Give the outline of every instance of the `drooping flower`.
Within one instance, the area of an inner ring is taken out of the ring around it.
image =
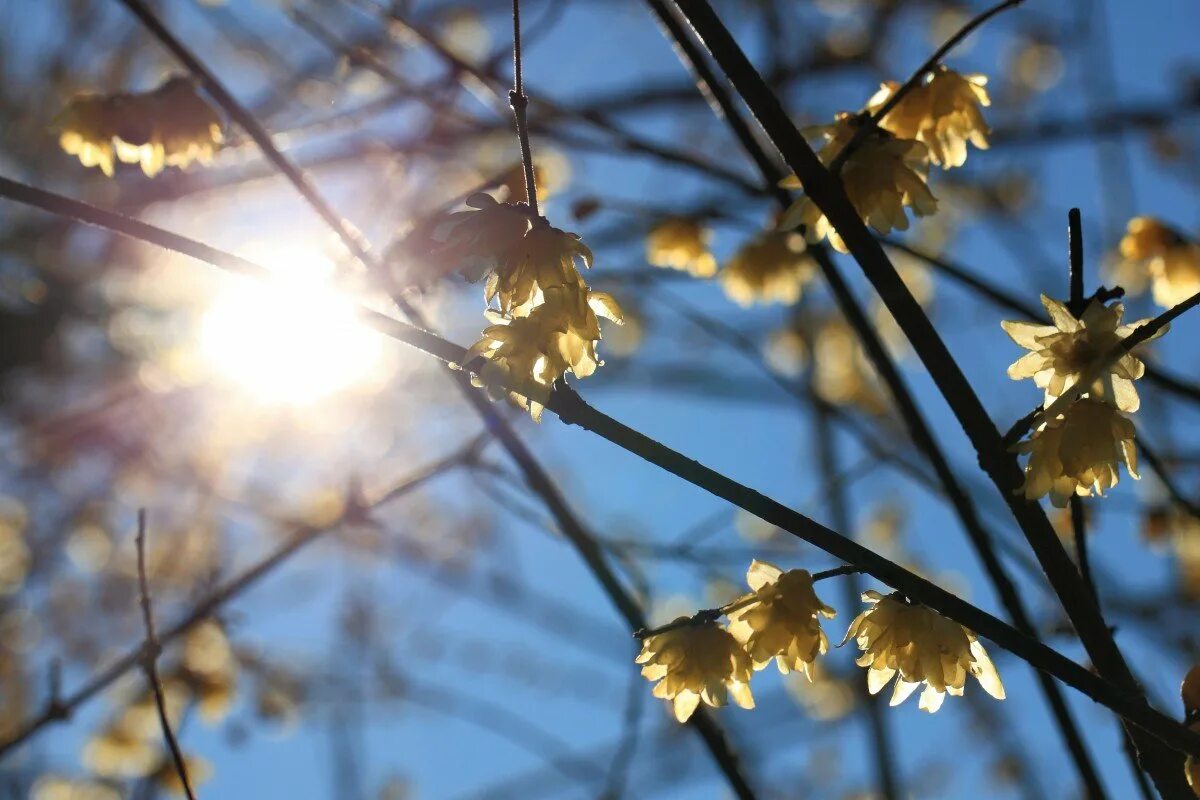
[[[905,210],[910,208],[915,216],[929,216],[937,212],[937,200],[927,186],[928,150],[921,142],[899,138],[885,130],[873,128],[849,156],[841,169],[841,180],[847,196],[861,218],[881,235],[894,230],[907,230],[910,224]],[[795,201],[779,221],[781,230],[792,230],[803,224],[809,241],[819,241],[825,237],[838,252],[848,252],[845,243],[829,221],[811,199],[806,196]],[[817,153],[823,164],[830,165],[865,121],[857,115],[840,113],[833,125],[819,128],[827,142]],[[780,183],[787,188],[803,188],[794,175]]]
[[[655,225],[648,234],[646,245],[646,259],[652,265],[686,271],[693,276],[703,278],[712,277],[717,271],[717,262],[709,248],[713,232],[696,219],[685,217],[671,217]]]
[[[396,263],[397,271],[421,284],[457,270],[469,281],[476,282],[495,270],[506,260],[530,227],[529,210],[522,204],[499,203],[487,193],[474,193],[466,199],[467,210],[436,216],[420,221],[395,247],[388,258]]]
[[[945,169],[962,166],[966,161],[968,141],[980,149],[987,149],[990,129],[983,117],[982,108],[991,105],[986,89],[987,77],[980,74],[963,75],[940,64],[922,83],[906,93],[895,107],[880,120],[880,125],[900,139],[918,140],[927,146],[929,160]],[[884,106],[899,88],[900,84],[888,81],[868,102],[866,110],[872,113]]]
[[[106,175],[113,175],[114,157],[124,163],[138,163],[147,176],[153,177],[166,166],[186,167],[196,160],[207,165],[223,139],[220,116],[212,106],[199,95],[195,83],[188,78],[174,77],[150,92],[137,94],[121,93],[108,95],[84,94],[73,97],[55,121],[63,151],[78,157],[84,166],[99,166]]]
[[[577,260],[590,268],[593,258],[592,252],[576,234],[563,231],[544,223],[537,223],[532,226],[503,256],[488,280],[484,297],[489,304],[496,299],[502,314],[524,315],[541,300],[542,294],[552,289],[562,287],[568,288],[585,286],[576,264]]]
[[[745,308],[757,302],[768,303],[776,302],[789,305],[799,301],[803,288],[815,274],[810,257],[805,254],[803,239],[797,235],[780,231],[768,231],[759,234],[742,246],[731,258],[718,276],[726,295]]]
[[[731,695],[736,704],[747,709],[755,707],[749,684],[752,671],[750,658],[732,635],[714,622],[692,623],[684,617],[675,620],[680,626],[646,638],[635,663],[643,665],[640,673],[648,680],[657,682],[653,690],[654,697],[672,701],[675,717],[681,723],[688,720],[702,701],[712,707],[724,706]]]
[[[755,670],[763,669],[773,658],[782,674],[795,670],[808,673],[817,656],[828,651],[828,638],[821,628],[818,615],[833,619],[837,611],[821,602],[816,595],[810,573],[800,569],[785,572],[773,564],[756,560],[751,563],[746,579],[753,593],[754,600],[729,612],[729,631],[745,648],[752,661]]]
[[[947,693],[956,696],[963,695],[967,674],[973,675],[991,696],[1001,700],[1005,698],[1004,687],[986,651],[973,633],[961,625],[922,605],[912,603],[895,594],[885,596],[875,591],[866,591],[861,598],[871,606],[859,614],[849,627],[843,643],[853,638],[862,655],[857,659],[857,665],[868,668],[868,690],[875,695],[895,676],[896,680],[890,705],[903,703],[921,684],[925,686],[920,699],[920,709],[933,713],[939,709]]]
[[[1029,454],[1022,491],[1027,499],[1035,500],[1049,493],[1052,503],[1059,507],[1065,506],[1071,495],[1090,496],[1094,493],[1101,495],[1119,482],[1119,463],[1124,463],[1130,475],[1136,479],[1140,478],[1136,470],[1135,430],[1133,424],[1111,405],[1100,400],[1082,397],[1054,419],[1043,422],[1030,438],[1017,444],[1013,449],[1017,452]]]
[[[525,315],[506,317],[493,313],[494,324],[485,329],[480,339],[467,352],[465,363],[481,356],[510,373],[533,381],[548,388],[568,371],[580,378],[590,376],[601,363],[595,348],[601,336],[598,316],[621,323],[620,310],[610,295],[590,290],[580,282],[572,286],[557,286],[546,289],[541,303],[529,309]],[[513,401],[529,410],[535,420],[540,420],[543,405],[512,392]],[[486,383],[486,368],[483,376],[474,378],[478,386]]]
[[[1124,308],[1119,302],[1107,307],[1093,299],[1078,320],[1061,302],[1042,295],[1041,300],[1053,324],[1047,325],[1016,321],[1001,322],[1002,326],[1015,343],[1031,351],[1008,368],[1008,376],[1015,380],[1032,378],[1038,387],[1044,389],[1046,406],[1081,379],[1084,374],[1100,367],[1108,354],[1139,327],[1152,321],[1145,319],[1126,325],[1121,324]],[[1144,375],[1145,367],[1141,360],[1131,353],[1127,353],[1109,365],[1087,391],[1091,397],[1104,400],[1127,412],[1137,411],[1140,403],[1133,381]],[[1166,332],[1165,327],[1150,338],[1156,338]]]
[[[1200,246],[1155,218],[1143,216],[1133,218],[1128,224],[1126,233],[1119,245],[1120,258],[1114,266],[1114,276],[1127,291],[1137,292],[1142,289],[1147,278],[1151,280],[1153,297],[1156,304],[1164,308],[1169,308],[1182,302],[1200,290]]]

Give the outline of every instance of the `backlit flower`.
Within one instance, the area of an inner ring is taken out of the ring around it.
[[[844,190],[860,217],[878,233],[886,234],[893,230],[908,230],[909,224],[905,209],[911,209],[915,216],[928,216],[937,212],[937,200],[926,185],[928,150],[921,142],[896,137],[887,131],[875,128],[866,136],[846,160],[840,172]],[[806,196],[794,202],[781,219],[779,227],[785,231],[804,225],[809,242],[827,238],[835,250],[849,252],[841,237],[817,206]],[[865,123],[857,115],[841,113],[833,125],[820,128],[827,142],[817,153],[823,164],[829,165],[853,137],[859,126]],[[780,184],[789,188],[802,188],[796,176],[791,176]]]
[[[1121,325],[1124,308],[1120,302],[1107,307],[1095,300],[1090,301],[1081,318],[1076,319],[1064,304],[1042,294],[1041,300],[1053,324],[1047,325],[1016,321],[1002,321],[1002,327],[1016,343],[1031,351],[1008,368],[1008,376],[1015,380],[1032,378],[1038,387],[1044,389],[1046,406],[1081,379],[1083,374],[1100,367],[1108,354],[1139,327],[1152,320],[1145,319],[1126,325]],[[1088,390],[1089,396],[1110,402],[1123,411],[1136,412],[1140,402],[1132,381],[1144,375],[1144,363],[1130,352],[1110,364]],[[1164,327],[1151,338],[1156,338],[1166,331]]]
[[[713,622],[693,624],[685,618],[678,618],[680,626],[646,638],[635,663],[643,665],[641,673],[648,680],[658,682],[653,689],[653,696],[672,701],[675,718],[682,723],[689,719],[701,701],[713,707],[725,705],[730,694],[736,704],[747,709],[755,707],[749,684],[752,671],[750,658],[731,634]]]
[[[894,706],[905,701],[921,684],[925,686],[920,699],[920,708],[931,713],[939,710],[946,693],[956,696],[963,695],[967,674],[974,676],[985,690],[996,699],[1005,699],[1003,685],[986,651],[973,633],[957,623],[922,605],[910,603],[896,594],[885,596],[873,590],[862,594],[863,602],[870,604],[850,625],[843,643],[853,638],[862,655],[857,659],[857,665],[868,668],[868,690],[875,695],[895,676],[896,680],[890,704]]]
[[[939,65],[923,82],[905,94],[894,108],[880,121],[880,125],[900,139],[918,140],[927,146],[929,159],[945,169],[961,166],[966,162],[968,141],[980,149],[987,149],[990,129],[983,117],[981,108],[991,105],[986,89],[987,77],[979,74],[964,75]],[[897,82],[887,82],[868,102],[866,110],[873,113],[887,103],[900,86]]]
[[[54,122],[60,133],[60,144],[66,153],[78,156],[84,166],[99,166],[108,176],[113,174],[114,155],[121,162],[139,164],[147,176],[154,176],[166,166],[187,167],[193,160],[208,164],[223,139],[220,116],[198,93],[196,86],[190,79],[177,77],[167,81],[152,91],[139,94],[122,93],[107,95],[83,94],[72,99]]]
[[[475,193],[466,199],[467,210],[422,221],[401,242],[397,255],[401,261],[416,262],[398,265],[408,274],[417,272],[424,278],[443,275],[457,269],[468,281],[476,282],[500,267],[530,228],[529,210],[526,206],[499,202],[486,193]]]
[[[497,300],[501,313],[522,315],[541,300],[541,294],[553,288],[566,287],[579,287],[584,285],[576,264],[577,259],[590,268],[593,257],[591,250],[581,241],[578,235],[560,230],[544,223],[533,225],[504,255],[489,279],[485,291],[485,298],[488,303]]]
[[[1120,259],[1114,267],[1115,276],[1123,287],[1132,292],[1140,291],[1147,277],[1151,280],[1154,302],[1162,307],[1169,308],[1182,302],[1200,290],[1200,244],[1191,241],[1176,231],[1152,217],[1136,217],[1128,222],[1127,231],[1119,245]]]
[[[709,248],[713,232],[696,219],[682,217],[673,217],[662,221],[653,227],[647,237],[646,250],[647,261],[652,265],[686,271],[693,276],[707,278],[716,274],[717,262]]]
[[[815,592],[811,574],[801,569],[784,572],[774,565],[756,560],[751,563],[746,580],[753,592],[754,601],[729,612],[729,631],[745,648],[756,670],[763,669],[773,658],[783,674],[796,670],[807,673],[818,655],[828,650],[828,638],[821,628],[818,615],[833,619],[837,612],[820,601]]]
[[[191,692],[197,704],[201,717],[212,724],[224,718],[233,702],[237,687],[237,665],[232,648],[224,632],[216,622],[209,620],[189,630],[184,640],[183,655],[177,677]]]
[[[718,276],[726,295],[745,308],[757,302],[766,303],[776,302],[790,305],[798,302],[805,284],[812,278],[814,271],[811,259],[805,254],[803,239],[797,235],[780,231],[767,231],[759,234],[742,246],[731,258]]]
[[[1013,449],[1017,452],[1029,454],[1022,491],[1027,499],[1035,500],[1049,493],[1053,505],[1063,507],[1072,495],[1089,496],[1094,492],[1101,495],[1119,482],[1119,463],[1124,463],[1130,475],[1137,480],[1134,425],[1115,408],[1100,400],[1084,397],[1072,404],[1065,412],[1042,424],[1029,439],[1018,443]]]
[[[510,373],[528,379],[548,388],[568,371],[580,378],[590,376],[601,363],[595,348],[601,337],[598,316],[621,323],[620,310],[610,295],[589,290],[581,283],[573,286],[558,286],[547,289],[540,304],[532,307],[525,316],[504,317],[493,313],[496,323],[486,328],[481,337],[468,351],[464,365],[481,356]],[[514,393],[511,399],[529,410],[535,420],[540,420],[542,405]],[[482,370],[485,379],[475,378],[478,386],[486,381],[486,370]]]

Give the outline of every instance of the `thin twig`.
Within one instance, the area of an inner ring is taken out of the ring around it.
[[[527,200],[533,218],[540,216],[538,205],[535,170],[530,146],[527,114],[528,99],[524,91],[522,64],[520,11],[520,0],[512,0],[513,40],[513,67],[514,83],[509,98],[513,112],[524,172]]]
[[[137,529],[136,540],[139,595],[145,631],[145,638],[141,659],[142,667],[155,699],[161,729],[186,797],[190,800],[196,800],[183,754],[169,720],[165,696],[158,672],[157,661],[161,646],[156,633],[148,584],[145,559],[146,523],[146,510],[142,508],[137,511]]]

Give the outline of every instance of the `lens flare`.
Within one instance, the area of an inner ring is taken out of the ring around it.
[[[262,404],[309,405],[346,390],[370,383],[384,367],[383,347],[379,337],[358,322],[353,299],[335,287],[333,280],[334,265],[319,254],[319,249],[273,249],[257,260],[272,269],[276,278],[266,283],[239,281],[226,283],[212,300],[200,324],[198,348],[215,373]]]

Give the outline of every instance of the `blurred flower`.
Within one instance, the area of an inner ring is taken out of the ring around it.
[[[51,775],[44,775],[37,779],[30,791],[29,800],[121,800],[121,793],[115,788],[94,780],[74,779]]]
[[[27,513],[23,504],[11,498],[0,498],[0,597],[14,593],[20,589],[24,583],[31,564],[31,553],[24,539],[24,531],[27,519]]]
[[[937,201],[926,184],[928,151],[925,145],[916,141],[898,138],[886,131],[876,128],[869,133],[849,156],[841,170],[842,184],[849,199],[862,219],[881,235],[894,229],[906,231],[910,225],[904,209],[910,208],[916,216],[929,216],[937,212]],[[792,230],[804,224],[808,241],[819,241],[825,237],[838,252],[848,252],[845,243],[815,203],[806,196],[795,201],[779,221],[780,230]],[[817,154],[827,167],[854,136],[859,126],[866,123],[857,115],[840,113],[834,124],[818,128],[826,143]],[[794,175],[780,183],[787,188],[803,188]]]
[[[672,701],[676,719],[682,723],[689,719],[701,701],[713,707],[723,706],[731,694],[736,704],[747,709],[755,707],[749,684],[752,671],[750,659],[733,636],[713,622],[693,623],[683,616],[674,621],[681,626],[646,638],[635,663],[643,665],[641,672],[647,680],[658,681],[653,690],[654,697]]]
[[[1099,400],[1085,397],[1078,400],[1063,413],[1042,424],[1029,439],[1019,443],[1013,448],[1016,452],[1029,454],[1022,491],[1027,499],[1035,500],[1049,493],[1053,505],[1063,507],[1072,494],[1091,496],[1094,490],[1099,496],[1119,482],[1118,463],[1124,463],[1131,476],[1136,479],[1140,477],[1136,471],[1135,431],[1133,424],[1112,406]]]
[[[895,706],[907,699],[921,684],[925,685],[920,700],[920,709],[933,713],[939,709],[947,692],[957,697],[963,694],[967,674],[973,675],[990,695],[999,700],[1006,698],[1003,685],[988,655],[973,633],[957,623],[922,605],[911,603],[896,594],[885,596],[872,590],[862,594],[863,602],[870,604],[850,625],[842,644],[853,638],[863,654],[857,659],[857,665],[868,668],[868,690],[875,695],[898,673],[890,704]]]
[[[684,217],[670,217],[656,224],[647,235],[646,258],[651,265],[683,270],[696,277],[704,278],[711,277],[717,272],[717,261],[709,249],[713,232],[698,220]]]
[[[219,722],[227,714],[236,693],[238,667],[230,644],[220,625],[209,619],[190,629],[184,638],[182,659],[176,676],[193,695],[201,717],[209,723]]]
[[[968,141],[980,149],[987,149],[990,129],[983,117],[981,108],[991,105],[986,89],[987,77],[980,74],[963,75],[940,64],[924,81],[905,94],[894,108],[878,123],[901,140],[918,140],[927,146],[929,160],[945,169],[962,166],[966,162]],[[868,102],[865,110],[873,114],[887,103],[900,87],[898,82],[886,82]]]
[[[207,165],[223,140],[220,116],[198,93],[195,83],[189,78],[175,76],[150,92],[138,94],[119,93],[108,95],[84,94],[72,98],[53,123],[60,133],[60,145],[65,152],[78,157],[84,166],[99,166],[106,175],[113,176],[114,156],[123,163],[138,163],[146,175],[152,177],[166,166],[186,167],[194,160]]]
[[[853,710],[856,704],[856,692],[848,681],[831,673],[825,663],[814,661],[807,670],[807,679],[801,678],[799,673],[790,674],[785,683],[786,690],[811,718],[821,721],[831,721],[843,718]]]
[[[1139,327],[1152,321],[1145,319],[1121,326],[1124,307],[1120,302],[1107,307],[1093,299],[1078,320],[1061,302],[1042,295],[1041,300],[1053,324],[1047,325],[1016,321],[1003,321],[1001,326],[1017,344],[1031,351],[1008,368],[1008,376],[1014,380],[1032,377],[1037,387],[1045,389],[1045,407],[1081,379],[1083,375],[1104,364],[1106,356]],[[1105,371],[1088,389],[1089,396],[1112,403],[1122,411],[1135,412],[1141,404],[1132,381],[1144,375],[1144,363],[1131,353],[1127,353],[1105,367]],[[1166,332],[1165,327],[1150,338],[1156,338]]]
[[[796,670],[808,673],[818,654],[824,654],[828,649],[828,638],[821,628],[818,615],[830,618],[836,617],[836,611],[822,602],[816,595],[811,574],[803,569],[784,571],[770,563],[754,560],[745,576],[754,596],[754,600],[729,612],[729,631],[745,648],[756,670],[763,669],[773,658],[782,674]]]
[[[879,386],[877,375],[862,349],[860,342],[846,321],[840,317],[831,317],[818,328],[813,346],[814,382],[817,393],[826,401],[838,405],[854,405],[871,414],[880,414],[887,410],[887,402]]]
[[[85,745],[83,753],[83,762],[91,771],[103,777],[120,778],[139,778],[151,774],[159,764],[162,754],[156,739],[122,721],[118,720],[91,737]]]
[[[171,756],[165,756],[160,762],[156,770],[149,776],[152,782],[165,792],[177,796],[185,796],[185,790],[177,768]],[[209,763],[200,757],[184,753],[183,758],[184,766],[190,785],[194,789],[206,781],[212,774],[212,769]]]
[[[467,8],[451,8],[444,13],[440,22],[441,33],[439,38],[445,48],[459,58],[469,62],[475,62],[487,55],[491,40],[490,34],[484,22],[475,10]]]
[[[621,323],[621,312],[610,295],[590,290],[579,283],[552,287],[546,290],[541,304],[532,307],[526,315],[507,318],[493,314],[495,323],[484,330],[481,338],[466,352],[464,367],[480,355],[509,373],[549,387],[569,370],[578,378],[590,376],[601,363],[596,352],[596,345],[601,337],[598,315]],[[512,393],[511,398],[520,406],[528,409],[535,420],[541,420],[542,404]],[[480,386],[488,381],[486,375],[472,379]]]
[[[1064,70],[1064,61],[1061,51],[1053,44],[1032,39],[1026,39],[1019,42],[1008,54],[1006,60],[1007,75],[1016,86],[1023,90],[1031,92],[1046,92],[1061,80]]]
[[[802,332],[793,325],[789,324],[770,333],[762,348],[764,361],[775,372],[786,377],[797,378],[805,371],[809,361],[809,349]]]
[[[518,245],[530,227],[529,212],[526,206],[498,202],[487,193],[475,193],[465,200],[469,210],[436,216],[420,221],[396,246],[389,254],[389,259],[400,273],[422,283],[458,270],[467,280],[474,282],[498,268],[512,249]]]
[[[741,306],[746,307],[756,302],[768,303],[777,302],[789,305],[796,303],[800,298],[803,286],[812,278],[814,271],[810,258],[805,254],[803,239],[797,235],[780,231],[761,232],[743,245],[732,257],[720,273],[719,279],[727,295]]]
[[[1142,292],[1148,277],[1152,282],[1154,302],[1164,308],[1169,308],[1182,302],[1200,290],[1200,244],[1190,241],[1186,237],[1154,218],[1143,216],[1133,218],[1128,224],[1126,234],[1119,244],[1119,258],[1112,266],[1113,278],[1130,293]]]

